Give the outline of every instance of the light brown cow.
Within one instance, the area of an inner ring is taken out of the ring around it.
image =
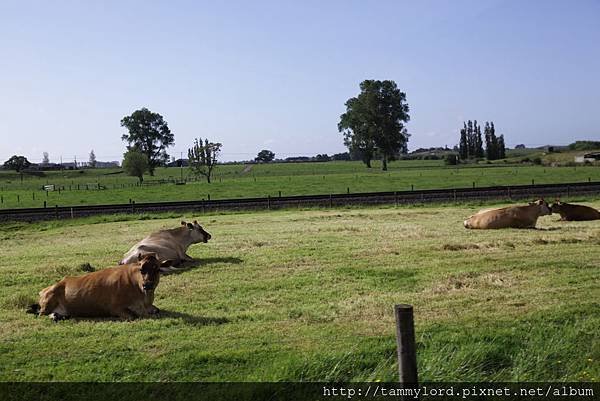
[[[474,229],[489,229],[512,228],[534,228],[539,217],[545,215],[551,214],[551,211],[547,203],[542,198],[525,206],[511,206],[503,208],[480,211],[476,214],[469,217],[464,223],[465,228]]]
[[[582,205],[578,205],[560,202],[558,199],[551,207],[552,212],[560,214],[561,220],[566,221],[580,221],[595,220],[600,219],[600,211],[590,207]]]
[[[119,264],[126,264],[136,259],[138,254],[155,253],[160,261],[169,261],[169,266],[179,266],[184,262],[194,260],[186,252],[190,245],[201,242],[207,243],[211,236],[196,221],[189,223],[182,221],[180,227],[173,229],[162,230],[151,234],[133,246],[125,255]],[[166,272],[176,270],[172,267],[162,267],[161,271]]]
[[[55,321],[71,317],[117,317],[128,319],[155,314],[159,311],[153,304],[155,290],[160,278],[160,263],[154,254],[139,255],[139,261],[134,263],[105,269],[76,277],[65,277],[59,282],[42,290],[39,294],[40,298],[38,304],[31,305],[27,312],[42,315],[48,315]]]

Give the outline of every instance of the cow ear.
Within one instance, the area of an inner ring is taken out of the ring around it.
[[[138,256],[138,261],[140,261],[144,258],[143,257],[142,253],[139,253]]]
[[[187,222],[187,226],[189,229],[193,229],[194,226],[192,225],[194,224],[188,223]]]
[[[181,225],[184,226],[186,226],[187,223],[185,221],[181,221]]]

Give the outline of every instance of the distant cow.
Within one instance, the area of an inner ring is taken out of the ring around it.
[[[154,254],[139,255],[139,261],[122,266],[113,267],[75,277],[65,277],[59,282],[42,290],[39,294],[39,303],[29,306],[28,313],[35,313],[41,315],[48,315],[55,321],[71,317],[117,317],[128,319],[155,314],[159,311],[153,304],[155,290],[160,278],[160,263]]]
[[[558,199],[553,205],[552,203],[551,208],[552,212],[560,214],[561,220],[568,221],[580,221],[595,220],[600,219],[600,211],[590,207],[582,205],[578,205],[560,202]]]
[[[474,215],[470,216],[464,223],[465,228],[474,229],[489,229],[512,228],[535,228],[536,223],[539,216],[548,215],[552,213],[547,203],[542,198],[525,206],[511,206],[503,208],[487,210],[483,210]]]
[[[194,261],[186,252],[190,245],[201,242],[207,243],[211,236],[197,222],[189,223],[182,221],[180,227],[173,229],[162,230],[151,234],[133,246],[125,255],[119,264],[126,264],[136,260],[138,254],[155,253],[160,261],[169,261],[168,265],[173,266],[178,266],[187,261]],[[160,271],[167,272],[173,270],[173,268],[162,267]]]

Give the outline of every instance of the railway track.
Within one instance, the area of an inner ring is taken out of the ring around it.
[[[492,200],[505,199],[515,200],[524,199],[566,197],[577,195],[600,195],[600,182],[534,185],[500,186],[476,188],[443,189],[385,192],[271,197],[232,199],[184,201],[120,204],[38,208],[0,209],[0,221],[32,221],[71,218],[105,214],[161,212],[172,211],[190,211],[203,213],[213,211],[268,209],[314,206],[321,207],[330,207],[350,205],[407,204],[457,202],[477,200]]]

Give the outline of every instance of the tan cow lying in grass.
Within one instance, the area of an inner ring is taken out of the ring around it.
[[[136,260],[138,254],[155,253],[160,261],[169,261],[168,266],[178,266],[187,261],[194,261],[186,252],[190,245],[201,242],[207,243],[211,236],[196,221],[189,223],[182,221],[180,227],[173,229],[162,230],[151,234],[133,246],[125,255],[119,264],[126,264]],[[162,267],[161,271],[166,272],[176,270],[172,267]]]
[[[558,199],[551,207],[552,212],[560,214],[561,220],[568,221],[580,221],[595,220],[600,219],[600,211],[590,207],[582,205],[578,205],[560,202]]]
[[[540,199],[525,206],[512,206],[496,209],[483,210],[474,215],[470,216],[464,223],[464,228],[475,229],[490,229],[513,228],[534,228],[539,217],[545,215],[550,215],[551,211],[544,199]]]
[[[160,276],[160,264],[155,254],[139,255],[139,261],[122,266],[113,267],[76,277],[65,277],[60,282],[41,290],[38,304],[31,305],[27,312],[42,315],[48,315],[55,321],[71,317],[117,317],[128,319],[158,313],[158,309],[153,305],[154,291],[159,282]]]

